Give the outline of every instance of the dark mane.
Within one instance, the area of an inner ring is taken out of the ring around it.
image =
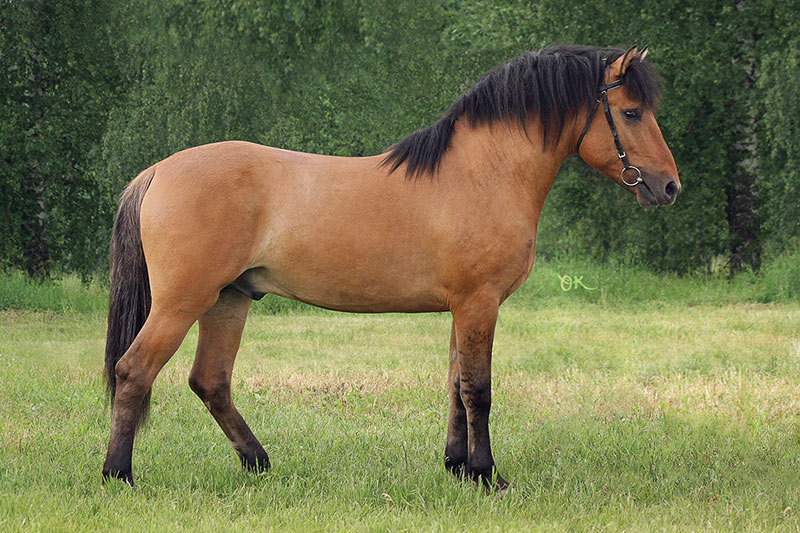
[[[451,106],[435,124],[411,134],[391,147],[382,164],[391,166],[391,173],[406,162],[406,177],[419,177],[426,173],[435,174],[448,147],[455,123],[465,116],[472,127],[481,123],[492,124],[499,121],[509,124],[515,121],[524,128],[527,115],[532,112],[541,124],[545,148],[554,136],[556,145],[560,139],[565,122],[570,117],[591,106],[597,96],[597,90],[604,74],[604,65],[613,63],[625,51],[617,49],[577,46],[548,46],[536,52],[528,52],[484,75]],[[639,102],[644,108],[654,108],[661,97],[655,73],[650,64],[635,59],[626,72],[624,89],[629,97]]]

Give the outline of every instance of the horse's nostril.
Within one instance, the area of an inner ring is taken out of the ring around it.
[[[675,182],[674,181],[670,181],[666,186],[665,188],[665,192],[667,196],[671,198],[675,196],[677,193],[677,186]]]

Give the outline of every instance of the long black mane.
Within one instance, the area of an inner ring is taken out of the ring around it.
[[[417,177],[428,173],[433,176],[448,148],[455,122],[465,116],[472,127],[482,123],[491,124],[501,121],[509,124],[515,121],[524,128],[529,112],[537,117],[541,125],[545,149],[554,137],[557,145],[567,119],[592,105],[604,76],[604,69],[625,52],[619,49],[578,46],[548,46],[536,52],[527,52],[485,74],[451,106],[437,122],[410,135],[391,147],[382,164],[391,166],[391,173],[406,162],[406,177]],[[654,108],[661,97],[654,69],[647,63],[634,59],[624,76],[624,89],[629,97],[637,101],[645,108]]]

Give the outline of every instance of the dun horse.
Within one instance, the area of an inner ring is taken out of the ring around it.
[[[436,123],[401,140],[386,153],[364,158],[333,157],[294,152],[243,142],[222,142],[181,151],[145,170],[130,183],[122,195],[111,242],[111,287],[105,368],[113,409],[109,446],[102,474],[133,483],[131,457],[137,427],[147,409],[152,383],[194,322],[199,321],[199,340],[189,382],[231,442],[245,469],[268,469],[269,457],[231,401],[231,373],[251,301],[270,293],[335,310],[351,312],[452,312],[449,352],[449,414],[444,463],[451,472],[502,491],[509,485],[496,471],[489,438],[492,345],[499,306],[525,281],[533,265],[537,225],[544,200],[564,159],[575,153],[633,194],[641,205],[672,205],[680,189],[677,168],[653,115],[660,93],[644,51],[562,46],[525,54],[481,77]]]

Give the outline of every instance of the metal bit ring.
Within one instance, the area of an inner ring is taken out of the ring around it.
[[[626,167],[621,170],[620,176],[622,183],[628,186],[632,187],[637,185],[643,182],[642,174],[640,170],[635,166],[630,166]],[[629,170],[633,170],[636,172],[636,176],[633,182],[628,182],[625,178],[625,173]]]

